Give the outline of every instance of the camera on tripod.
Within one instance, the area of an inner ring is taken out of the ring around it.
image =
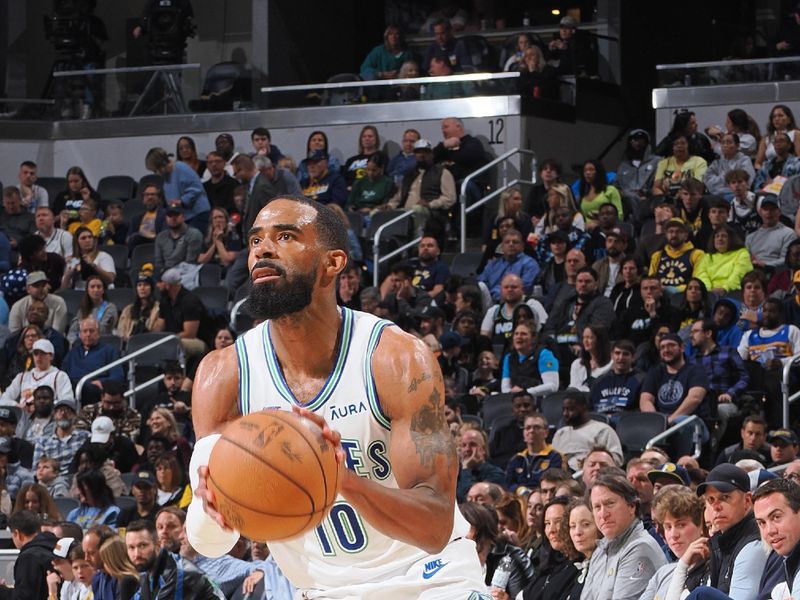
[[[148,17],[148,41],[150,57],[153,64],[173,64],[182,63],[187,39],[195,35],[196,28],[190,17],[186,15],[184,10],[177,6],[164,6],[160,6],[152,9]]]
[[[46,39],[53,44],[57,53],[63,57],[78,59],[86,55],[92,43],[90,29],[89,15],[94,11],[94,2],[87,0],[53,0],[53,15],[45,15],[43,19]]]

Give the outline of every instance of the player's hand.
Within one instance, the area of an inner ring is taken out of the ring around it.
[[[316,413],[307,409],[296,406],[291,407],[295,413],[314,422],[322,431],[323,437],[329,441],[334,447],[337,462],[342,469],[346,466],[344,450],[341,445],[341,436],[339,432],[332,430],[323,417]]]
[[[493,600],[510,600],[510,596],[508,594],[505,590],[501,590],[498,588],[493,587],[491,590],[491,596]]]
[[[244,579],[242,589],[244,594],[252,594],[258,584],[264,577],[264,571],[256,570]]]
[[[718,402],[721,403],[728,403],[732,402],[732,398],[730,394],[725,393],[718,395]]]
[[[207,485],[209,470],[208,466],[202,466],[198,468],[199,482],[197,488],[193,491],[194,495],[201,498],[203,502],[204,511],[224,530],[229,532],[234,530],[226,523],[222,514],[217,510],[215,498],[213,492],[209,489]]]

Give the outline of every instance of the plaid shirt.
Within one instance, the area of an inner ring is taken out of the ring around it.
[[[57,434],[41,439],[36,443],[33,456],[33,465],[38,464],[38,460],[42,457],[54,458],[59,460],[60,469],[58,474],[66,476],[69,470],[69,466],[80,448],[90,437],[90,431],[76,429],[65,439],[59,438]]]
[[[124,415],[116,418],[111,417],[114,424],[116,434],[125,436],[135,442],[139,436],[141,425],[141,415],[135,409],[128,407]],[[99,416],[109,416],[102,412],[101,403],[96,403],[85,406],[81,409],[75,428],[90,431],[92,421]]]
[[[746,390],[749,383],[749,377],[743,361],[734,347],[716,345],[709,354],[705,355],[696,350],[690,361],[701,366],[707,374],[710,383],[710,387],[717,395],[726,393],[734,397]]]

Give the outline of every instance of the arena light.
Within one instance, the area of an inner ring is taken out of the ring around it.
[[[551,9],[551,14],[555,16],[559,16],[561,13],[560,9],[555,8],[557,9]]]

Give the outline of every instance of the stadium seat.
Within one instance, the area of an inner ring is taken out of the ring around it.
[[[76,290],[69,288],[57,290],[56,294],[62,298],[63,298],[66,304],[68,317],[68,321],[69,323],[79,310],[81,301],[84,295],[84,291],[80,290]]]
[[[129,248],[125,245],[104,245],[99,248],[108,254],[113,258],[116,271],[119,273],[127,270],[128,266]]]
[[[136,509],[136,500],[131,496],[123,496],[125,495],[116,497],[114,503],[122,509]]]
[[[130,259],[130,264],[132,276],[132,280],[135,280],[142,266],[147,263],[150,263],[154,265],[155,257],[155,243],[146,243],[134,246]]]
[[[199,272],[199,286],[208,287],[220,287],[222,280],[222,270],[221,266],[215,263],[207,263],[202,266]]]
[[[218,284],[215,286],[198,286],[193,292],[203,303],[207,310],[212,313],[218,313],[222,312],[227,313],[228,309],[228,296],[229,292],[227,288]]]
[[[189,110],[194,111],[232,111],[234,101],[242,101],[247,94],[248,78],[244,66],[237,62],[225,61],[212,65],[206,72],[201,95],[199,99],[189,101]]]
[[[402,214],[408,212],[403,210],[389,210],[376,213],[373,217],[364,235],[371,249],[374,236],[379,227]],[[392,237],[400,237],[404,239],[408,237],[413,220],[411,218],[407,218],[391,225],[382,232],[382,240]]]
[[[53,499],[63,519],[66,520],[67,515],[74,509],[79,507],[79,503],[76,499],[69,497],[59,497]]]
[[[137,183],[133,178],[127,175],[115,175],[101,178],[97,187],[97,191],[103,201],[117,200],[128,201],[136,196]]]
[[[117,308],[117,309],[120,314],[124,308],[136,300],[136,293],[134,288],[128,287],[116,287],[106,291],[109,299]]]
[[[484,429],[491,434],[491,431],[499,425],[501,421],[508,422],[508,419],[512,417],[512,404],[511,399],[513,394],[509,393],[493,394],[486,397],[482,404],[481,413]]]
[[[100,344],[105,345],[110,345],[115,348],[120,353],[122,349],[122,339],[120,336],[112,334],[104,334],[100,336]]]
[[[182,348],[179,340],[176,338],[167,343],[162,344],[135,358],[137,366],[142,366],[161,367],[162,363],[167,360],[180,360],[182,353]],[[127,343],[126,354],[130,354],[159,340],[174,335],[168,332],[150,332],[131,336]]]
[[[146,211],[144,204],[139,198],[135,198],[128,201],[123,205],[123,215],[125,220],[130,223],[137,217],[143,215]]]
[[[66,179],[65,177],[38,177],[35,183],[47,191],[50,204],[52,204],[57,195],[65,190],[67,186]],[[19,185],[16,182],[15,185]]]
[[[661,413],[655,412],[625,412],[620,415],[615,429],[621,443],[626,459],[643,451],[648,441],[660,433],[664,432],[667,428],[667,417]]]
[[[360,86],[350,88],[327,90],[324,91],[321,98],[321,103],[326,106],[336,106],[354,104],[360,103],[363,90]],[[361,77],[357,74],[351,73],[339,73],[328,78],[327,83],[335,83],[354,82],[361,81]]]
[[[557,429],[562,419],[562,403],[567,390],[561,390],[541,397],[540,402],[540,411],[547,421],[550,431]]]
[[[361,237],[363,233],[364,229],[363,224],[363,216],[361,213],[352,211],[347,211],[346,214],[350,223],[350,227],[356,235],[356,236]]]
[[[471,61],[471,65],[462,65],[464,72],[489,72],[494,70],[493,64],[497,61],[493,60],[494,53],[492,48],[484,37],[479,35],[467,35],[457,39],[457,43],[463,45],[470,56]]]
[[[465,252],[467,253],[456,254],[453,258],[450,265],[450,271],[452,275],[459,276],[464,278],[477,276],[477,270],[483,255],[479,252]]]

